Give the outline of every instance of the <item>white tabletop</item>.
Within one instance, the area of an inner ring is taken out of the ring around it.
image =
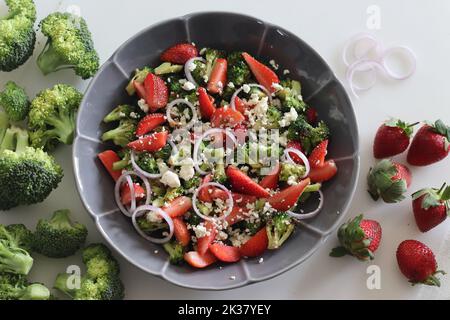
[[[35,0],[40,18],[61,7],[76,4],[89,23],[101,60],[105,61],[119,45],[141,29],[158,21],[192,12],[213,10],[245,13],[279,25],[295,33],[317,50],[329,63],[342,80],[344,69],[340,56],[343,45],[350,36],[366,30],[367,8],[374,3],[380,9],[381,29],[373,32],[387,44],[402,44],[411,47],[418,56],[418,68],[416,74],[407,81],[380,80],[374,88],[354,101],[360,132],[362,165],[359,186],[347,216],[352,216],[363,212],[369,217],[379,220],[383,228],[383,238],[374,263],[381,268],[381,290],[368,290],[366,284],[366,268],[372,264],[359,262],[350,257],[334,259],[328,257],[329,250],[338,243],[335,237],[331,237],[308,261],[286,273],[269,281],[230,291],[210,292],[184,289],[142,272],[120,257],[122,277],[126,287],[126,299],[264,299],[369,299],[418,298],[420,286],[412,287],[399,272],[395,257],[396,246],[403,240],[412,238],[423,241],[437,251],[450,225],[448,221],[426,234],[421,234],[415,225],[409,200],[393,205],[372,202],[366,191],[365,175],[374,162],[371,150],[374,133],[381,122],[392,115],[410,121],[442,119],[450,123],[450,94],[448,74],[450,67],[450,2],[443,0],[428,2],[416,0],[350,0],[342,1],[308,0],[246,1],[238,0],[216,1],[199,0],[191,1],[174,0],[167,2],[136,0],[67,0]],[[0,215],[0,223],[8,224],[21,222],[32,228],[40,217],[47,217],[55,209],[70,208],[77,219],[89,227],[89,242],[103,241],[77,195],[72,169],[71,148],[63,146],[55,154],[65,171],[65,177],[58,189],[42,204],[19,208]],[[65,82],[83,89],[87,84],[66,71],[44,77],[37,70],[34,57],[18,70],[10,73],[0,73],[0,88],[8,80],[14,80],[25,86],[30,95],[59,82]],[[58,260],[37,256],[31,276],[33,280],[52,285],[55,275],[71,264],[80,264],[80,254],[67,259]],[[409,193],[426,186],[439,186],[449,173],[450,158],[431,167],[413,169],[413,183]],[[44,43],[42,35],[38,35],[37,53]],[[1,1],[0,12],[4,12],[4,5]]]

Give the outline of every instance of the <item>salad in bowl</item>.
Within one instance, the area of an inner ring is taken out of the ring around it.
[[[97,155],[115,183],[114,197],[121,212],[128,217],[138,233],[148,241],[162,245],[171,263],[178,264],[185,262],[195,268],[204,268],[218,262],[232,263],[248,257],[259,257],[267,250],[279,250],[295,231],[298,221],[312,218],[319,214],[325,200],[321,190],[322,184],[333,178],[338,170],[335,162],[326,158],[330,138],[327,124],[319,119],[316,111],[303,101],[300,81],[289,78],[290,70],[283,70],[272,59],[267,66],[246,52],[228,52],[215,48],[203,48],[199,50],[195,44],[181,43],[168,48],[160,55],[160,65],[144,66],[135,72],[125,89],[132,98],[133,103],[110,107],[112,111],[102,120],[111,126],[101,137],[104,142],[111,141],[111,148]],[[305,210],[307,202],[315,202],[316,209],[309,211]]]

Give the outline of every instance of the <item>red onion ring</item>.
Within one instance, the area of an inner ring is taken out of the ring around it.
[[[385,71],[383,67],[379,62],[372,60],[359,60],[355,62],[347,69],[346,78],[352,93],[358,98],[359,97],[355,90],[362,91],[366,91],[370,89],[375,85],[376,81],[376,74],[374,74],[374,78],[372,82],[365,87],[358,86],[354,83],[353,79],[355,72],[360,71],[364,71],[364,66],[368,66],[370,68],[374,70],[378,69],[384,73]]]
[[[264,93],[268,96],[269,102],[269,104],[272,104],[272,98],[271,94],[264,86],[257,84],[246,84],[250,87],[256,87],[264,91]],[[244,85],[239,88],[239,89],[235,91],[231,98],[230,105],[233,110],[236,110],[235,101],[236,97],[240,94],[239,93],[243,91]]]
[[[233,133],[228,130],[218,128],[214,128],[206,131],[195,141],[193,152],[194,167],[200,175],[205,175],[208,173],[200,168],[198,163],[199,149],[203,139],[210,135],[220,133],[227,135],[233,142],[237,147],[238,143],[237,140]]]
[[[193,104],[188,101],[184,99],[176,99],[171,102],[167,105],[166,114],[167,119],[169,123],[176,125],[182,125],[178,122],[174,121],[171,115],[171,111],[174,106],[180,104],[184,104],[188,106],[192,111],[192,117],[189,123],[186,124],[185,127],[186,130],[190,129],[195,123],[197,120],[197,113],[195,108]]]
[[[301,158],[305,166],[305,174],[300,178],[304,178],[308,176],[310,172],[310,164],[308,159],[304,153],[297,149],[293,148],[288,148],[284,150],[284,155],[287,160],[291,163],[295,163],[291,157],[289,153],[291,153],[291,152],[295,154]]]
[[[381,43],[372,35],[368,33],[361,33],[356,35],[348,41],[344,48],[342,55],[343,60],[344,64],[348,67],[352,64],[348,60],[348,52],[351,46],[353,49],[353,57],[359,60],[364,59],[368,59],[367,55],[368,55],[371,50],[375,49],[377,57],[381,57],[384,49]],[[373,45],[368,48],[363,54],[359,54],[356,50],[358,42],[364,41],[362,40],[369,40]],[[370,71],[370,69],[366,70],[360,70],[363,71]]]
[[[173,236],[174,232],[174,226],[172,218],[164,211],[160,208],[149,205],[142,205],[136,209],[133,213],[131,217],[132,223],[136,230],[142,237],[151,242],[159,244],[162,244],[170,241]],[[169,227],[169,234],[164,238],[155,238],[148,235],[141,230],[137,222],[137,218],[145,214],[144,211],[151,211],[155,212],[164,219],[167,223]]]
[[[194,193],[192,198],[192,202],[193,208],[196,214],[200,217],[205,220],[213,221],[219,219],[224,219],[232,212],[234,205],[234,201],[231,192],[224,186],[218,183],[212,182],[211,182],[200,185]],[[197,201],[198,193],[199,193],[201,189],[205,188],[206,187],[216,187],[221,189],[227,193],[228,198],[226,202],[228,207],[226,212],[222,215],[221,216],[216,218],[214,217],[210,217],[202,214],[198,208],[196,203]]]
[[[132,216],[131,208],[136,208],[136,200],[134,186],[130,176],[134,175],[139,177],[144,183],[146,191],[146,197],[145,204],[148,205],[151,199],[151,187],[146,177],[139,174],[131,171],[127,171],[120,176],[116,182],[114,190],[115,200],[120,210],[125,216],[130,217]],[[130,188],[131,196],[131,206],[129,210],[122,204],[121,200],[120,189],[125,179]]]
[[[324,202],[324,196],[321,190],[316,191],[319,193],[319,203],[318,208],[311,212],[303,214],[296,213],[291,211],[287,211],[287,214],[292,217],[298,220],[302,220],[309,219],[314,217],[322,210]]]
[[[192,64],[196,61],[200,61],[204,63],[206,63],[206,61],[204,58],[200,57],[196,57],[189,59],[185,64],[184,69],[187,80],[192,83],[197,87],[198,87],[198,85],[193,77],[191,73],[190,66]]]
[[[417,61],[416,56],[413,51],[409,48],[405,46],[395,46],[397,47],[392,47],[386,50],[383,55],[382,58],[382,64],[384,69],[388,76],[389,76],[394,79],[399,80],[404,80],[412,76],[416,70],[416,63],[417,65],[416,59]],[[410,70],[403,75],[401,75],[393,71],[388,67],[387,60],[386,58],[388,57],[396,51],[400,51],[405,53],[407,58],[410,60],[411,65]]]

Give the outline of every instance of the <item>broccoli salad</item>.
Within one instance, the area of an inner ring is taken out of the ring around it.
[[[279,66],[272,59],[267,66],[246,52],[228,52],[212,48],[197,49],[196,44],[182,43],[169,48],[160,55],[160,65],[148,66],[136,70],[125,90],[135,99],[135,103],[116,106],[103,120],[108,127],[101,140],[115,145],[97,156],[115,182],[115,199],[120,211],[129,218],[138,233],[148,241],[162,245],[173,264],[187,263],[194,268],[203,268],[218,262],[236,262],[243,258],[260,258],[266,250],[279,249],[295,232],[296,221],[315,217],[321,210],[323,203],[322,184],[337,175],[337,163],[326,158],[329,139],[328,125],[318,119],[318,113],[303,100],[300,81],[288,78],[289,70],[279,71]],[[317,208],[307,213],[306,205]]]

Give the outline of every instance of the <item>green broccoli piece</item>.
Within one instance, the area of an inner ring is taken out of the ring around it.
[[[33,53],[36,39],[36,34],[33,27],[36,20],[36,10],[34,2],[31,0],[5,0],[6,4],[9,8],[9,13],[4,17],[0,18],[0,71],[11,71],[17,68],[26,62]]]
[[[282,104],[282,108],[287,112],[293,107],[297,112],[302,113],[306,111],[307,106],[303,100],[301,94],[301,85],[299,81],[287,79],[280,82],[280,84],[284,89],[277,91],[276,96],[281,99]]]
[[[163,245],[164,250],[169,254],[169,262],[172,264],[177,265],[183,262],[184,260],[184,248],[179,242],[175,241],[170,241],[172,242],[168,242]]]
[[[120,267],[118,263],[115,259],[105,258],[101,256],[97,256],[90,259],[86,262],[87,273],[87,277],[90,278],[96,279],[103,276],[118,276],[120,272]]]
[[[106,132],[102,136],[102,141],[106,142],[107,141],[112,141],[116,145],[121,147],[125,147],[131,142],[136,139],[135,133],[138,121],[133,119],[124,119],[120,121],[118,126]]]
[[[300,181],[301,179],[304,175],[306,171],[305,167],[302,165],[295,164],[289,163],[283,163],[281,164],[280,181],[286,182],[290,179],[295,179],[296,182]]]
[[[148,74],[153,72],[153,69],[149,67],[144,67],[142,70],[138,69],[135,70],[135,74],[131,80],[129,82],[126,88],[127,93],[131,96],[133,96],[136,92],[135,85],[134,87],[134,82],[143,83]]]
[[[286,213],[282,213],[274,216],[269,222],[266,227],[267,234],[268,238],[268,249],[278,249],[290,236],[293,232],[295,228],[292,219]]]
[[[4,91],[0,93],[0,106],[4,109],[8,116],[10,120],[15,121],[20,121],[24,120],[27,116],[30,110],[30,102],[28,97],[24,89],[20,87],[13,81],[10,81],[6,83]]]
[[[141,112],[135,106],[127,105],[119,105],[119,106],[112,110],[103,120],[103,122],[108,123],[125,119],[140,119],[141,117]]]
[[[180,186],[181,187],[175,188],[168,188],[163,198],[165,202],[169,202],[183,195],[185,190],[184,189],[184,188]]]
[[[149,173],[155,174],[159,173],[159,168],[156,160],[151,154],[147,152],[144,152],[139,154],[136,160],[136,164],[143,170]]]
[[[205,81],[206,77],[206,65],[204,62],[197,60],[195,61],[194,62],[195,68],[191,73],[192,76],[197,83],[198,84],[204,84],[208,81]]]
[[[9,119],[6,113],[1,111],[0,112],[0,145],[2,142],[6,132],[10,125],[9,123]]]
[[[24,130],[15,127],[8,128],[0,146],[0,175],[2,182],[0,185],[0,210],[7,210],[20,205],[27,205],[39,203],[46,199],[53,189],[57,187],[63,176],[63,172],[61,168],[52,157],[42,150],[29,147],[29,140],[28,133]]]
[[[55,280],[53,287],[58,290],[65,294],[71,298],[73,299],[75,296],[76,292],[76,288],[73,288],[70,286],[68,284],[72,275],[67,273],[62,273],[58,274]]]
[[[172,148],[170,144],[168,144],[161,149],[153,153],[154,158],[157,159],[161,159],[164,161],[168,161],[172,153]]]
[[[188,181],[183,180],[182,184],[185,189],[188,190],[192,188],[196,188],[200,186],[201,182],[201,178],[197,176],[192,177],[194,178],[188,180]]]
[[[63,84],[58,84],[52,88],[41,91],[31,103],[31,109],[29,115],[29,122],[31,142],[33,147],[50,149],[58,143],[72,144],[74,136],[76,113],[83,97],[79,91],[71,86]]]
[[[326,124],[322,120],[315,127],[308,123],[304,117],[300,116],[289,126],[288,131],[287,138],[290,140],[295,140],[300,142],[304,151],[308,154],[316,147],[319,143],[328,138],[329,134],[329,130]]]
[[[267,110],[266,115],[267,122],[264,124],[261,123],[261,120],[257,120],[254,126],[255,129],[265,128],[268,129],[276,129],[280,128],[280,121],[282,118],[282,114],[280,110],[273,106],[269,106]]]
[[[196,226],[200,224],[204,220],[201,217],[196,214],[192,212],[189,212],[187,220],[188,224],[192,226]]]
[[[57,210],[50,220],[42,219],[38,222],[34,236],[36,238],[33,246],[34,250],[48,257],[57,258],[67,257],[73,255],[85,242],[88,232],[86,227],[80,223],[72,222],[70,218],[70,210]]]
[[[64,69],[74,69],[76,74],[83,79],[88,79],[95,75],[99,68],[99,58],[93,44],[92,37],[85,20],[81,17],[68,13],[63,13],[57,12],[51,14],[39,23],[42,32],[48,39],[44,48],[37,60],[38,65],[44,75]]]
[[[164,62],[159,66],[154,69],[154,73],[157,75],[162,75],[166,74],[177,73],[181,72],[184,68],[182,65],[179,65],[173,64],[169,62]]]
[[[0,273],[7,272],[16,274],[27,275],[29,272],[33,264],[33,259],[28,252],[18,246],[17,239],[15,239],[14,235],[9,233],[4,225],[0,225]]]
[[[233,52],[228,55],[227,59],[228,65],[227,76],[227,80],[232,83],[236,86],[240,86],[251,81],[252,74],[249,68],[242,55],[242,52]]]
[[[11,224],[13,225],[9,225],[5,228],[8,233],[9,233],[11,241],[12,241],[19,247],[29,252],[33,249],[32,248],[34,240],[34,236],[33,234],[25,225],[21,224]]]
[[[113,163],[113,170],[116,171],[120,171],[125,169],[129,169],[132,170],[131,161],[131,153],[129,149],[121,149],[123,150],[119,150],[117,153],[121,159],[122,160],[116,161],[118,162]]]
[[[111,254],[110,250],[103,244],[91,244],[89,245],[83,249],[82,254],[82,259],[85,264],[90,260],[96,257],[101,257],[105,259],[109,258]]]
[[[161,222],[157,222],[151,221],[144,216],[140,216],[142,217],[137,218],[137,223],[140,229],[144,232],[148,234],[150,234],[156,231],[158,231],[168,229],[168,225],[162,221]]]
[[[214,169],[213,173],[213,177],[214,181],[218,183],[223,184],[227,181],[227,176],[225,172],[225,167],[224,163],[216,163]]]
[[[5,273],[0,273],[0,300],[50,300],[50,291],[46,287],[39,283],[29,284],[25,277],[20,275],[16,275]]]

